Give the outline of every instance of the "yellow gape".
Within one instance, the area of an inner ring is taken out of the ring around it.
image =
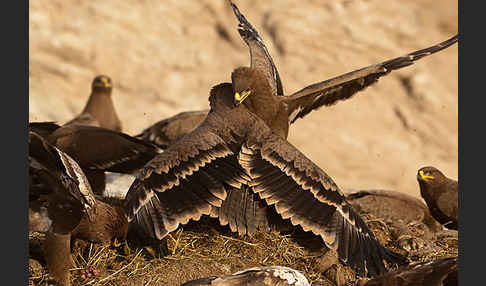
[[[430,179],[434,179],[434,177],[429,175],[425,175],[422,169],[421,171],[420,169],[419,174],[421,178],[421,179],[426,180]]]
[[[234,95],[234,98],[237,106],[238,105],[240,104],[251,94],[251,90],[246,90],[241,93],[241,95],[237,91]]]
[[[111,84],[109,83],[107,78],[104,77],[100,79],[103,81],[105,87],[111,87]]]

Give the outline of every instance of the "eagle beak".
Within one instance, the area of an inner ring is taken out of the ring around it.
[[[241,93],[241,95],[237,91],[234,95],[235,106],[240,104],[251,94],[251,90],[246,90]]]
[[[435,178],[434,177],[429,175],[425,175],[423,171],[421,170],[420,169],[418,176],[418,178],[424,181],[430,180]]]
[[[108,79],[104,78],[102,78],[103,84],[104,82],[104,87],[110,88],[111,87],[112,87],[111,83],[108,82]]]

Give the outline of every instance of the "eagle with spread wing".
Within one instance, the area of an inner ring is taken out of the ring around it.
[[[320,236],[328,247],[336,250],[341,260],[355,269],[359,275],[375,275],[385,272],[383,260],[391,262],[403,262],[403,258],[383,247],[346,200],[344,195],[332,178],[286,140],[290,124],[315,109],[350,97],[392,70],[412,64],[415,60],[445,48],[457,42],[457,36],[435,46],[353,72],[339,77],[309,86],[289,96],[280,96],[281,83],[273,63],[256,31],[231,3],[236,16],[240,22],[239,29],[241,35],[250,48],[251,60],[250,67],[239,67],[232,72],[232,83],[223,83],[213,87],[209,95],[210,110],[206,118],[195,130],[179,139],[148,163],[131,186],[125,198],[124,206],[130,220],[140,225],[149,236],[161,239],[190,220],[199,220],[202,215],[217,217],[222,225],[228,224],[232,231],[237,231],[241,234],[250,234],[267,225],[267,214],[271,206],[282,219],[289,219],[291,223]]]

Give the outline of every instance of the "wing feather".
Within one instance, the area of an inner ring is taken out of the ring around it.
[[[380,245],[366,225],[346,201],[343,193],[329,176],[284,139],[272,133],[256,138],[251,138],[243,145],[239,155],[240,163],[252,179],[251,183],[254,192],[269,205],[275,204],[275,210],[284,219],[290,219],[291,224],[300,226],[306,231],[311,231],[322,238],[328,247],[337,250],[341,260],[348,263],[362,275],[364,270],[363,263],[367,264],[367,270],[371,276],[384,272],[383,258],[395,262],[402,262],[401,258],[390,252]]]
[[[358,92],[377,82],[379,78],[388,74],[392,71],[411,65],[417,60],[442,50],[450,46],[458,41],[458,35],[455,36],[445,41],[433,46],[423,49],[377,64],[366,67],[317,83],[308,86],[288,96],[284,96],[284,101],[288,104],[289,122],[292,123],[298,119],[303,117],[312,111],[321,107],[333,105],[339,101],[348,99]]]
[[[135,137],[142,140],[148,142],[155,144],[165,150],[169,145],[185,135],[191,132],[203,122],[209,110],[199,110],[197,111],[181,112],[171,117],[161,120],[149,127],[145,129],[139,134],[133,137]]]
[[[251,61],[250,67],[262,70],[266,74],[273,91],[274,95],[283,95],[283,89],[281,80],[277,69],[263,41],[257,31],[239,10],[235,4],[230,1],[231,6],[236,17],[239,22],[238,29],[239,34],[248,46],[250,51]]]
[[[71,158],[60,150],[50,144],[40,135],[29,130],[29,226],[30,230],[46,231],[52,226],[56,233],[66,233],[72,231],[79,223],[84,214],[90,216],[96,204],[96,201],[90,185],[86,177],[78,164]]]
[[[224,211],[229,206],[233,209],[241,208],[241,201],[228,200],[227,205],[222,203],[228,199],[229,190],[234,186],[241,187],[249,178],[238,165],[230,146],[225,141],[212,131],[209,124],[202,125],[173,144],[166,150],[150,161],[141,172],[139,178],[132,184],[125,198],[125,208],[128,214],[129,220],[135,219],[143,222],[143,228],[155,227],[159,233],[152,230],[150,234],[155,234],[159,240],[182,224],[187,223],[190,219],[197,220],[203,215],[219,216],[222,224],[229,223],[231,228],[242,232],[246,226],[245,220],[241,213],[236,212]],[[156,208],[162,210],[158,212],[144,212],[137,214],[140,210]],[[148,203],[154,200],[158,200],[158,204]],[[222,208],[217,211],[212,208]]]
[[[29,122],[29,130],[34,132],[42,137],[46,138],[48,136],[57,129],[61,127],[60,125],[59,125],[55,122],[50,121],[48,122]]]
[[[112,130],[99,127],[73,125],[75,126],[65,126],[57,129],[47,137],[48,141],[55,146],[71,156],[84,169],[109,171],[123,173],[130,173],[144,166],[150,160],[162,150],[154,145],[135,138],[123,133]]]

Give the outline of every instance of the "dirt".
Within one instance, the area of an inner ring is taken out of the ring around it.
[[[81,111],[89,95],[91,81],[98,74],[110,75],[114,83],[113,100],[126,133],[134,135],[155,122],[183,111],[208,108],[208,93],[212,85],[230,81],[230,73],[236,67],[249,64],[248,49],[236,31],[236,20],[225,0],[179,1],[115,0],[97,1],[29,1],[29,120],[67,122]],[[378,83],[351,99],[328,108],[323,108],[296,122],[291,128],[289,140],[324,170],[344,189],[391,189],[419,196],[416,172],[421,166],[434,165],[448,177],[458,179],[458,49],[456,45],[380,79]],[[310,84],[441,42],[457,33],[458,12],[457,1],[414,0],[410,1],[349,0],[327,1],[307,0],[251,1],[234,1],[243,13],[261,34],[279,70],[286,94],[290,94]],[[241,238],[223,231],[212,232],[210,227],[198,232],[184,229],[179,236],[182,246],[169,239],[169,249],[175,250],[172,256],[160,259],[149,259],[132,251],[127,253],[104,245],[75,245],[73,252],[78,268],[72,271],[73,285],[177,285],[189,279],[232,272],[260,264],[277,263],[301,270],[314,285],[335,285],[337,266],[322,275],[317,269],[316,255],[287,237],[276,234],[263,234],[254,238]],[[430,260],[446,256],[457,256],[457,233],[445,234],[433,241],[423,241],[429,248],[402,250],[384,223],[367,220],[382,243],[407,255],[411,261]],[[45,285],[50,276],[35,263],[29,280],[37,285]],[[98,277],[82,280],[78,270],[94,265],[101,272]],[[205,254],[208,258],[197,256],[206,248],[220,250]],[[268,262],[268,252],[278,255]]]

